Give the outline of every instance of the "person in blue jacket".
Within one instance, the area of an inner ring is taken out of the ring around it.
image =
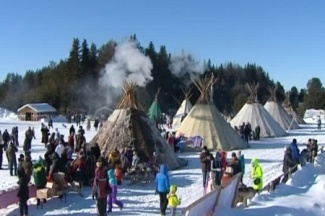
[[[168,169],[166,165],[165,164],[161,164],[160,167],[159,173],[157,173],[155,181],[156,181],[156,193],[160,194],[159,195],[160,201],[160,208],[161,214],[162,216],[166,215],[166,211],[168,203],[167,195],[168,195],[170,187],[170,185],[168,173]]]
[[[294,139],[293,140],[289,147],[291,150],[293,160],[296,162],[297,165],[299,163],[300,151],[297,145],[297,141],[298,140]]]

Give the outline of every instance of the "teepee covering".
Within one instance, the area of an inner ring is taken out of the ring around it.
[[[257,98],[257,93],[258,85],[248,85],[247,83],[247,87],[251,94],[246,103],[236,115],[230,122],[233,127],[237,126],[238,127],[244,123],[250,123],[253,131],[258,125],[260,128],[260,137],[278,137],[287,135],[286,131],[279,125],[276,121],[268,112],[259,102]]]
[[[201,94],[198,100],[187,116],[183,121],[181,125],[177,130],[177,135],[182,134],[187,137],[201,136],[203,139],[203,145],[213,150],[219,149],[226,150],[241,149],[248,148],[248,144],[242,140],[229,124],[225,120],[221,115],[214,104],[210,100],[210,87],[216,82],[206,77],[194,82],[194,83],[199,90]]]
[[[167,144],[154,124],[148,117],[146,113],[142,111],[141,107],[137,103],[135,92],[135,83],[126,82],[123,88],[124,92],[124,96],[118,106],[108,118],[103,127],[98,132],[91,142],[92,144],[97,142],[103,154],[106,155],[111,151],[115,149],[120,150],[127,146],[134,148],[138,151],[140,156],[143,160],[143,162],[147,162],[154,152],[156,153],[158,163],[163,163],[167,165],[169,169],[175,169],[185,165],[184,161],[178,158],[173,149]]]
[[[292,106],[287,106],[289,107],[285,107],[285,109],[290,116],[299,124],[306,124],[306,123],[303,119]]]
[[[173,119],[173,122],[172,127],[176,129],[180,127],[181,125],[182,120],[191,110],[193,106],[192,105],[189,99],[191,97],[190,92],[191,91],[187,91],[183,90],[185,97],[179,108],[176,113]]]
[[[287,92],[286,94],[286,98],[283,104],[284,107],[288,114],[299,124],[306,124],[306,123],[303,119],[292,106],[291,102],[290,101],[290,92]]]
[[[279,124],[284,130],[297,129],[299,128],[299,126],[297,122],[292,118],[278,101],[276,97],[276,95],[277,87],[273,89],[269,88],[269,91],[271,95],[269,99],[265,105],[264,106],[264,107],[270,114]]]
[[[155,96],[155,98],[148,111],[148,115],[150,119],[156,121],[160,120],[162,112],[161,111],[160,107],[158,103],[158,95],[160,91],[160,88],[159,88]]]

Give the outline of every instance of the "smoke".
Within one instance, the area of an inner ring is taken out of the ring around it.
[[[173,55],[171,58],[171,62],[170,63],[169,68],[172,74],[173,74],[177,77],[182,79],[183,84],[188,87],[192,82],[192,79],[195,79],[199,77],[199,75],[203,74],[205,70],[205,68],[204,64],[194,59],[193,55],[186,53],[183,50],[181,53]]]
[[[124,81],[131,81],[136,83],[140,87],[144,86],[148,81],[152,80],[151,71],[153,67],[152,63],[149,57],[140,52],[135,41],[128,40],[124,40],[115,47],[115,52],[113,57],[111,61],[107,64],[103,70],[103,75],[99,82],[100,86],[108,90],[103,94],[107,94],[107,102],[108,106],[112,106],[117,99],[122,95],[122,88]]]

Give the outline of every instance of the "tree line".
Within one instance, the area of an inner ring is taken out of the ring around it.
[[[99,83],[105,65],[111,61],[115,53],[116,42],[111,40],[98,48],[94,43],[88,44],[86,39],[81,41],[74,37],[68,57],[57,62],[52,62],[40,69],[27,71],[24,75],[13,73],[8,73],[4,81],[0,83],[0,101],[1,107],[14,111],[26,103],[34,103],[45,102],[50,104],[64,114],[70,108],[81,108],[90,113],[106,105],[105,94],[106,90]],[[294,86],[286,93],[282,84],[271,79],[268,73],[260,66],[253,63],[248,63],[244,66],[232,63],[217,65],[213,64],[210,59],[204,62],[205,69],[201,76],[209,74],[215,74],[217,81],[214,89],[213,100],[220,111],[227,115],[237,113],[249,97],[249,93],[246,88],[246,83],[259,83],[258,99],[263,105],[269,97],[268,87],[278,86],[277,95],[279,102],[284,102],[287,94],[293,107],[301,112],[308,108],[325,109],[325,90],[320,78],[313,78],[308,81],[306,88],[298,89]],[[182,89],[193,87],[192,83],[189,87],[182,81],[192,75],[186,72],[179,76],[174,75],[170,68],[172,55],[167,50],[166,46],[155,47],[153,42],[149,43],[147,47],[142,46],[137,39],[135,34],[129,37],[138,43],[138,49],[151,59],[153,65],[152,74],[153,79],[143,88],[138,88],[139,101],[146,110],[155,97],[157,89],[161,88],[158,98],[161,107],[164,112],[178,108],[183,95]],[[198,90],[194,87],[192,91],[191,103],[195,103],[199,96]]]

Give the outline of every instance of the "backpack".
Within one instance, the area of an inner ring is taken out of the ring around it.
[[[104,178],[108,179],[107,180],[106,183],[107,181],[107,193],[110,194],[112,193],[112,189],[109,183],[109,178],[107,173],[109,169],[107,168],[105,168],[104,171]]]

